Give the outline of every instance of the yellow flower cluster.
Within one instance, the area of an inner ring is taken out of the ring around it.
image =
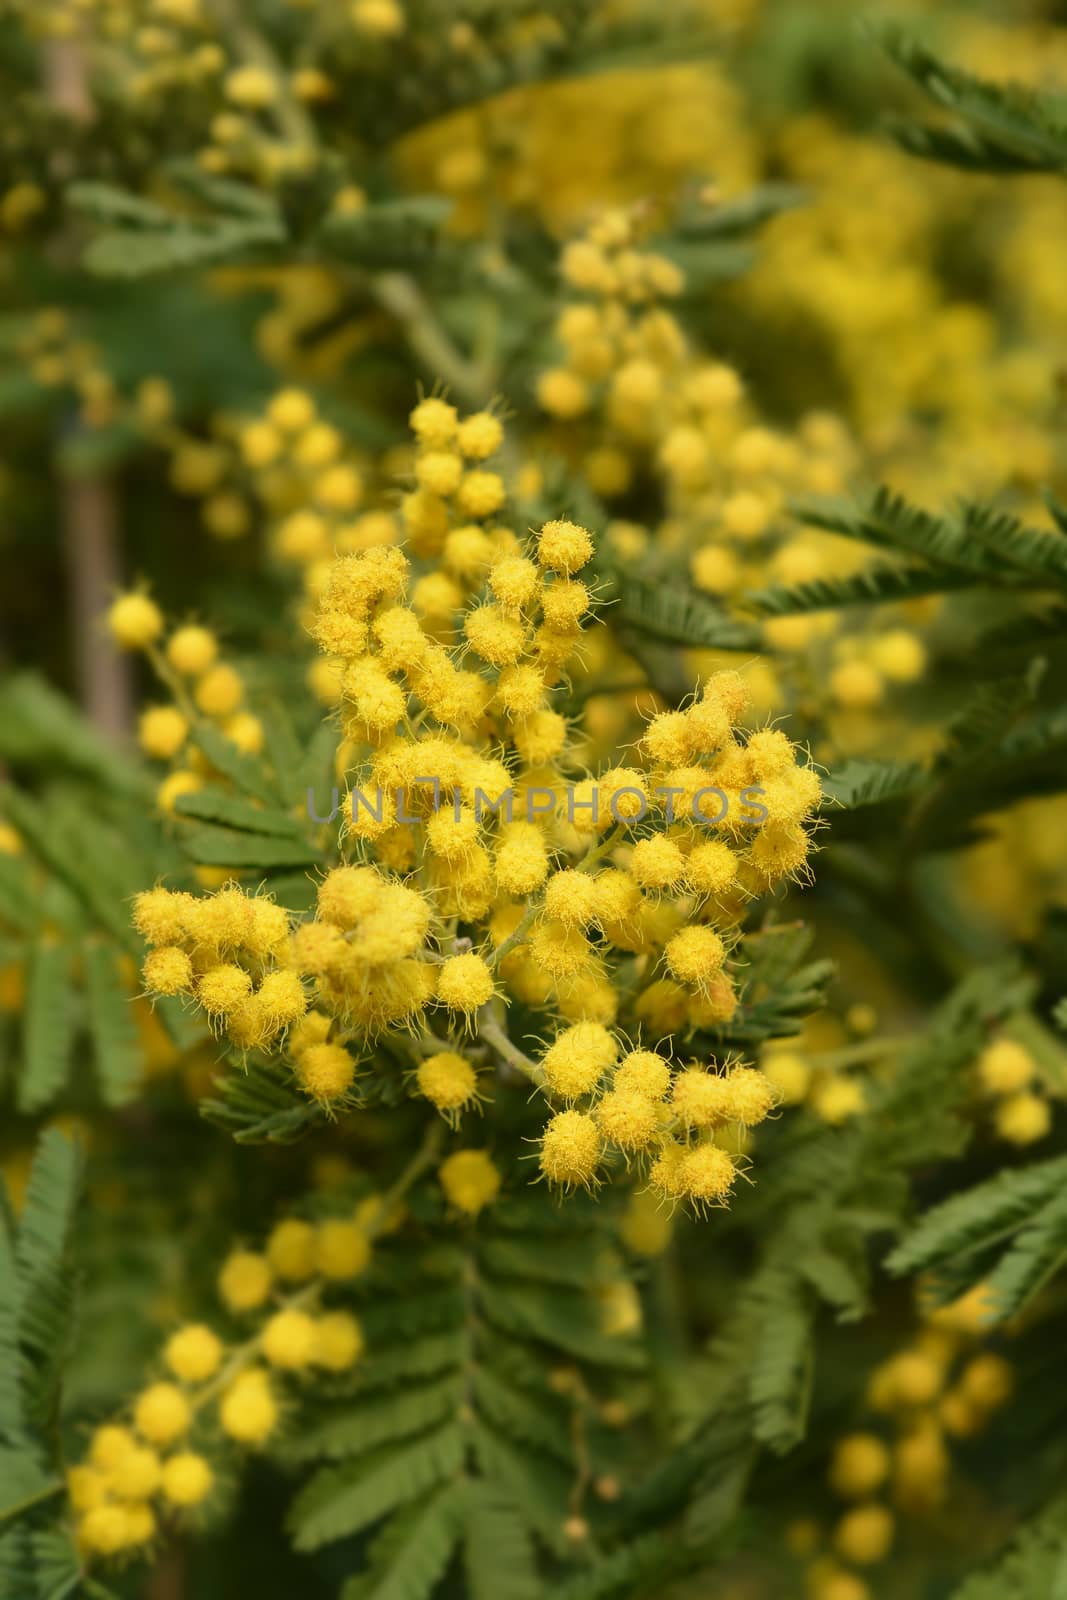
[[[714,1140],[717,1130],[746,1130],[764,1121],[777,1103],[773,1085],[756,1069],[735,1064],[721,1071],[693,1066],[672,1071],[668,1058],[650,1050],[623,1051],[618,1040],[602,1024],[586,1021],[562,1030],[539,1062],[539,1075],[550,1101],[564,1103],[550,1118],[541,1141],[540,1168],[548,1182],[568,1188],[595,1185],[599,1168],[613,1148],[627,1164],[633,1156],[644,1160],[653,1192],[671,1202],[687,1199],[697,1206],[725,1203],[739,1172],[734,1153]]]
[[[289,916],[273,899],[264,895],[249,895],[237,885],[229,885],[202,899],[186,892],[158,887],[136,896],[132,920],[150,948],[142,971],[146,989],[155,995],[193,997],[216,1030],[224,1030],[232,1043],[243,1050],[266,1048],[303,1017],[309,1004],[299,971],[291,964]]]
[[[839,1126],[866,1109],[866,1095],[862,1079],[854,1074],[817,1065],[791,1042],[784,1044],[771,1044],[764,1051],[761,1063],[762,1070],[786,1105],[807,1105],[817,1117],[831,1126]]]
[[[261,721],[243,707],[245,685],[235,667],[219,659],[219,641],[209,629],[192,623],[176,627],[159,649],[166,625],[162,612],[150,596],[140,590],[119,594],[107,614],[109,634],[122,649],[145,652],[161,679],[173,691],[173,703],[148,707],[141,715],[138,732],[141,748],[150,758],[175,764],[156,794],[161,811],[173,815],[174,803],[180,796],[197,792],[212,768],[200,752],[187,746],[194,723],[201,718],[213,723],[241,751],[254,754],[262,750],[264,735]]]
[[[798,524],[788,508],[792,495],[841,493],[856,467],[858,454],[841,419],[822,411],[805,414],[791,433],[764,424],[736,369],[693,348],[676,316],[660,302],[681,292],[684,278],[671,261],[641,245],[650,224],[646,213],[616,211],[603,214],[561,252],[561,274],[571,297],[557,318],[556,333],[566,360],[541,374],[536,392],[542,409],[568,427],[553,439],[607,501],[626,494],[635,481],[659,483],[663,519],[650,528],[619,520],[607,529],[608,546],[627,564],[672,553],[687,561],[694,586],[726,606],[743,608],[747,593],[774,584],[790,586],[852,574],[868,559],[861,546]],[[825,610],[769,620],[763,626],[764,639],[781,664],[758,661],[746,668],[751,690],[762,710],[774,709],[803,694],[816,694],[829,716],[833,743],[853,746],[894,685],[906,686],[922,678],[927,650],[913,626],[924,610],[882,607],[878,628],[847,634],[840,614]],[[707,669],[716,659],[705,655],[694,664]]]
[[[305,616],[332,679],[341,733],[335,768],[345,797],[335,838],[342,858],[319,881],[313,913],[295,924],[272,899],[229,882],[204,898],[156,887],[136,899],[134,921],[150,947],[143,978],[150,993],[189,996],[239,1051],[278,1049],[285,1035],[291,1069],[302,1090],[328,1108],[347,1103],[370,1040],[399,1029],[414,1062],[408,1086],[454,1124],[479,1102],[489,1066],[533,1079],[554,1103],[541,1150],[541,1172],[563,1186],[593,1182],[606,1154],[649,1155],[654,1186],[669,1199],[720,1200],[734,1182],[734,1160],[714,1141],[715,1129],[752,1127],[769,1113],[778,1091],[754,1068],[673,1070],[671,1059],[640,1047],[623,1056],[612,1025],[654,1041],[728,1023],[737,1009],[736,960],[751,900],[807,875],[820,779],[781,730],[745,727],[747,690],[737,673],[719,673],[678,710],[654,712],[627,758],[593,773],[581,766],[582,730],[559,710],[586,639],[607,631],[595,618],[595,587],[581,577],[595,550],[590,532],[567,518],[548,521],[527,541],[506,525],[507,481],[489,463],[507,450],[500,422],[490,410],[462,417],[446,399],[429,397],[413,410],[412,485],[399,509],[410,555],[390,541],[338,555],[310,588]],[[532,1060],[507,1037],[506,1008],[516,1001],[546,1015],[557,1036],[541,1063]],[[154,651],[164,623],[147,596],[133,595],[111,612],[115,635]],[[212,637],[189,627],[170,636],[163,663],[177,672],[191,645]],[[291,392],[274,402],[272,427],[314,426]],[[593,1096],[610,1070],[612,1086],[586,1110],[573,1103]]]
[[[131,1402],[128,1416],[101,1424],[92,1433],[84,1460],[68,1470],[67,1485],[79,1545],[87,1558],[110,1558],[147,1545],[168,1525],[177,1526],[203,1512],[225,1471],[225,1448],[261,1449],[282,1426],[286,1380],[347,1372],[361,1359],[365,1343],[359,1321],[349,1310],[324,1302],[329,1294],[360,1276],[370,1263],[373,1239],[385,1220],[379,1198],[371,1196],[351,1214],[310,1222],[293,1217],[278,1222],[261,1252],[236,1248],[221,1265],[217,1287],[222,1306],[241,1335],[231,1344],[207,1322],[184,1323],[169,1336],[161,1352],[160,1373]]]
[[[170,457],[170,481],[178,493],[200,500],[204,529],[218,540],[232,540],[248,534],[260,519],[265,520],[270,547],[279,563],[305,568],[330,557],[336,551],[355,551],[396,538],[389,514],[356,516],[365,496],[364,463],[348,444],[341,430],[319,414],[313,397],[304,389],[291,386],[278,389],[259,416],[221,414],[214,419],[208,438],[190,434],[161,409],[153,413],[140,398],[139,415],[142,428]]]
[[[976,1065],[976,1075],[981,1092],[994,1101],[993,1122],[996,1135],[1003,1140],[1021,1147],[1041,1140],[1050,1131],[1052,1120],[1051,1102],[1042,1084],[1034,1082],[1038,1074],[1037,1063],[1026,1047],[1005,1035],[992,1041],[983,1051]]]
[[[800,1521],[787,1530],[787,1541],[794,1555],[808,1560],[806,1577],[812,1600],[869,1600],[871,1590],[856,1570],[879,1565],[889,1557],[897,1532],[897,1516],[928,1517],[943,1505],[950,1489],[951,1441],[968,1439],[981,1432],[1014,1391],[1014,1372],[1005,1357],[979,1343],[997,1316],[985,1286],[979,1285],[957,1301],[929,1314],[913,1341],[886,1359],[871,1375],[865,1400],[873,1424],[840,1436],[834,1447],[828,1470],[829,1488],[845,1505],[829,1532],[829,1549],[819,1554],[823,1533],[816,1521]]]

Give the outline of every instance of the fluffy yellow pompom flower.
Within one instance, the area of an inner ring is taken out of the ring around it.
[[[829,1480],[834,1492],[844,1498],[861,1498],[876,1492],[889,1476],[890,1458],[888,1448],[876,1434],[858,1432],[844,1437],[837,1442],[831,1462]]]
[[[218,653],[218,641],[207,628],[195,625],[188,625],[175,631],[167,643],[166,654],[169,664],[183,676],[199,677],[213,665]]]
[[[218,1290],[223,1301],[230,1310],[238,1313],[253,1310],[265,1303],[272,1287],[272,1274],[266,1258],[255,1252],[239,1250],[232,1253],[224,1263],[218,1277]]]
[[[683,1193],[700,1204],[723,1202],[733,1186],[737,1175],[737,1169],[730,1154],[716,1145],[700,1144],[687,1149],[679,1164],[679,1177]]]
[[[464,632],[475,653],[494,667],[502,668],[517,663],[525,651],[526,631],[521,621],[508,615],[501,606],[483,605],[468,613],[464,621]]]
[[[811,1096],[811,1105],[817,1116],[832,1126],[837,1126],[865,1110],[866,1100],[863,1084],[859,1080],[842,1075],[837,1075],[829,1078],[818,1084]]]
[[[419,457],[415,465],[415,478],[420,487],[430,493],[442,497],[450,497],[459,486],[463,471],[463,462],[459,455],[449,451],[431,450]]]
[[[697,845],[690,853],[684,864],[685,880],[698,894],[721,895],[732,886],[737,876],[738,858],[725,842],[720,840],[710,840]]]
[[[569,577],[586,565],[593,553],[593,540],[588,531],[579,525],[565,520],[556,520],[544,524],[537,538],[537,560],[542,567]]]
[[[112,603],[107,615],[107,625],[112,638],[121,648],[129,650],[144,650],[157,641],[163,632],[164,620],[159,608],[145,593],[131,592],[120,596]]]
[[[135,1446],[123,1456],[109,1472],[107,1480],[107,1487],[115,1498],[126,1501],[141,1501],[149,1498],[158,1490],[161,1474],[159,1457],[154,1450],[144,1446]]]
[[[566,980],[574,978],[588,968],[592,955],[590,944],[581,929],[566,926],[553,918],[539,922],[530,935],[530,954],[535,965],[553,979]]]
[[[495,860],[495,872],[499,888],[509,895],[524,896],[539,888],[548,874],[549,860],[544,834],[532,823],[517,821],[502,830]]]
[[[481,461],[493,455],[503,443],[504,431],[500,420],[490,412],[482,411],[469,416],[459,425],[457,441],[460,450],[467,459]]]
[[[267,1261],[273,1273],[283,1282],[292,1283],[305,1282],[314,1275],[316,1265],[315,1248],[315,1229],[311,1224],[294,1218],[281,1221],[274,1228],[268,1238],[265,1251]]]
[[[385,39],[396,37],[404,31],[405,23],[404,12],[396,0],[353,0],[350,12],[352,23],[358,31],[371,37]]]
[[[694,1067],[678,1073],[674,1080],[671,1103],[672,1109],[685,1126],[693,1128],[715,1128],[732,1120],[726,1077]]]
[[[139,1396],[134,1406],[134,1420],[136,1428],[143,1438],[154,1444],[169,1444],[184,1434],[190,1426],[192,1415],[188,1400],[180,1388],[171,1382],[161,1381],[150,1386]]]
[[[225,78],[224,89],[226,97],[231,103],[244,109],[263,109],[273,104],[277,96],[278,86],[271,74],[260,67],[246,66],[234,70]]]
[[[434,1054],[421,1063],[417,1070],[416,1079],[419,1091],[439,1110],[445,1113],[455,1113],[470,1105],[476,1097],[477,1081],[474,1069],[463,1057],[453,1052],[446,1051]]]
[[[913,633],[902,629],[891,629],[872,642],[871,658],[874,665],[891,683],[912,684],[922,677],[927,665],[927,652],[922,640]]]
[[[829,685],[832,696],[840,706],[852,710],[869,710],[880,704],[884,696],[884,679],[872,664],[859,659],[845,662],[836,667],[830,675]]]
[[[94,1431],[90,1445],[89,1458],[93,1466],[106,1473],[114,1469],[129,1452],[137,1447],[137,1441],[128,1429],[117,1424],[104,1424]]]
[[[631,1052],[624,1056],[615,1071],[613,1079],[614,1089],[636,1092],[649,1099],[656,1101],[662,1100],[670,1087],[671,1077],[670,1067],[666,1060],[654,1052],[640,1050]]]
[[[583,416],[590,408],[590,392],[588,383],[578,374],[565,367],[549,368],[539,374],[536,387],[537,400],[542,410],[554,417],[567,421]]]
[[[224,1016],[233,1011],[250,995],[252,986],[250,976],[243,968],[231,963],[223,963],[208,970],[199,980],[197,987],[197,996],[206,1011],[212,1016]]]
[[[1039,1141],[1047,1135],[1051,1127],[1052,1115],[1049,1103],[1034,1093],[1024,1091],[1009,1096],[1000,1102],[995,1112],[994,1123],[998,1136],[1011,1143],[1022,1146]]]
[[[90,1509],[78,1525],[78,1535],[81,1543],[88,1551],[105,1556],[112,1556],[141,1542],[136,1536],[138,1525],[133,1516],[134,1509],[116,1504],[103,1504]]]
[[[106,1477],[92,1467],[83,1464],[69,1468],[66,1473],[66,1481],[68,1496],[75,1511],[83,1513],[105,1502],[108,1490]]]
[[[275,1028],[286,1027],[300,1018],[307,1009],[307,997],[297,972],[283,968],[267,974],[263,979],[257,992],[257,999],[264,1018]]]
[[[238,1375],[223,1396],[219,1409],[220,1422],[225,1434],[242,1444],[256,1446],[263,1444],[275,1429],[279,1415],[277,1402],[272,1391],[267,1374],[261,1369],[253,1368]]]
[[[449,403],[435,397],[422,400],[409,415],[409,423],[418,441],[426,448],[443,448],[455,439],[458,428],[458,415],[456,409]]]
[[[568,1188],[593,1185],[603,1149],[601,1131],[593,1117],[575,1110],[565,1110],[553,1116],[546,1126],[542,1139],[540,1153],[540,1170],[550,1182]]]
[[[777,1103],[778,1096],[772,1083],[761,1071],[750,1067],[733,1067],[727,1071],[724,1080],[724,1106],[729,1120],[738,1122],[750,1127],[763,1122]]]
[[[487,1205],[495,1201],[501,1186],[501,1175],[485,1150],[467,1149],[454,1152],[438,1168],[438,1177],[448,1202],[458,1210],[471,1217],[475,1216]]]
[[[364,1348],[364,1340],[360,1324],[354,1316],[344,1311],[334,1311],[319,1317],[315,1324],[315,1337],[314,1360],[317,1365],[331,1372],[347,1371],[359,1360]]]
[[[366,1270],[371,1258],[371,1245],[366,1232],[359,1223],[338,1218],[321,1221],[316,1230],[316,1264],[319,1272],[328,1279],[342,1281],[356,1277]]]
[[[194,974],[190,957],[178,946],[162,946],[150,951],[144,963],[142,973],[146,989],[154,994],[172,996],[190,992],[194,985]]]
[[[503,479],[496,473],[476,468],[466,473],[460,484],[455,498],[457,507],[463,515],[476,519],[485,519],[497,513],[504,504],[507,495]]]
[[[762,1071],[781,1098],[784,1104],[795,1105],[802,1103],[810,1088],[812,1073],[809,1064],[796,1053],[775,1051],[763,1060]]]
[[[624,1151],[634,1151],[646,1148],[653,1141],[658,1125],[658,1110],[656,1101],[634,1089],[612,1089],[600,1100],[595,1111],[596,1120],[604,1136]]]
[[[315,405],[311,396],[301,389],[288,388],[278,392],[270,402],[267,413],[269,421],[283,432],[300,433],[312,423],[315,417]]]
[[[156,794],[156,801],[161,811],[168,816],[175,816],[175,804],[182,796],[198,792],[203,786],[202,779],[193,771],[181,769],[170,774],[159,787]]]
[[[665,958],[671,974],[680,981],[705,992],[711,980],[721,971],[725,958],[725,950],[721,938],[712,929],[702,926],[690,926],[679,931],[668,942],[665,948]]]
[[[449,1009],[468,1014],[475,1012],[491,998],[494,991],[492,972],[483,958],[472,952],[447,959],[440,967],[438,979],[438,997]]]
[[[175,1331],[168,1340],[164,1349],[164,1361],[174,1376],[187,1383],[203,1382],[213,1376],[220,1366],[223,1353],[222,1343],[212,1329],[204,1324],[189,1324]]]
[[[592,1092],[605,1071],[614,1064],[618,1056],[618,1045],[608,1029],[594,1022],[580,1022],[561,1032],[543,1056],[541,1065],[550,1092],[566,1100],[573,1100]]]
[[[185,892],[174,892],[161,887],[139,893],[134,899],[133,922],[137,930],[149,945],[178,945],[185,936],[189,910],[195,904],[193,896]]]
[[[590,874],[568,869],[552,875],[546,886],[544,902],[545,915],[570,928],[587,928],[597,919],[599,907],[598,891],[596,881]]]
[[[138,727],[138,737],[142,750],[150,757],[160,760],[172,760],[185,743],[189,730],[188,719],[174,706],[158,706],[147,709],[140,717]]]
[[[188,1509],[202,1504],[210,1494],[214,1481],[214,1475],[209,1464],[202,1455],[189,1451],[174,1454],[163,1463],[161,1488],[164,1498],[177,1508]]]
[[[309,1366],[314,1358],[316,1343],[315,1321],[309,1314],[298,1309],[290,1308],[279,1311],[267,1321],[261,1336],[261,1347],[264,1355],[270,1364],[283,1370],[297,1371]]]
[[[589,611],[590,593],[585,584],[578,580],[557,578],[545,589],[542,601],[542,615],[546,626],[564,634],[571,633],[578,628]]]
[[[319,886],[317,893],[317,906],[319,917],[344,929],[352,928],[377,905],[384,883],[382,876],[371,868],[350,866],[341,866],[330,871]]]
[[[965,1400],[980,1411],[987,1412],[1002,1406],[1011,1397],[1015,1384],[1014,1373],[1009,1361],[993,1352],[984,1352],[971,1360],[960,1375],[959,1388]]]
[[[1029,1086],[1036,1071],[1036,1064],[1029,1052],[1023,1046],[1008,1038],[1000,1038],[988,1045],[978,1059],[977,1072],[982,1088],[992,1095],[1015,1095]]]
[[[240,677],[234,669],[226,664],[218,664],[207,671],[197,680],[194,696],[198,709],[206,716],[217,718],[227,717],[236,712],[242,700],[244,691]]]
[[[685,1152],[685,1147],[668,1140],[661,1147],[649,1170],[649,1179],[652,1190],[662,1196],[673,1201],[680,1199],[686,1193],[681,1165]]]
[[[634,848],[630,869],[635,880],[642,889],[661,891],[669,889],[680,883],[686,873],[686,858],[676,843],[663,835],[658,834],[638,841]]]
[[[928,1405],[942,1389],[944,1375],[942,1366],[936,1358],[922,1349],[908,1349],[899,1352],[879,1367],[872,1376],[868,1398],[873,1408],[882,1411],[891,1411],[899,1407],[919,1407]]]
[[[893,1541],[894,1523],[892,1514],[885,1505],[873,1504],[859,1506],[845,1513],[834,1530],[834,1547],[842,1558],[860,1566],[877,1564],[886,1559]]]

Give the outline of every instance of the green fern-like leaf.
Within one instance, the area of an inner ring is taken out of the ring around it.
[[[1018,85],[987,82],[946,63],[899,28],[884,29],[882,39],[892,57],[940,108],[953,114],[956,120],[950,127],[897,124],[894,130],[901,143],[912,153],[941,162],[992,172],[1062,172],[1067,170],[1067,111],[1062,96],[1043,94]]]
[[[432,1490],[460,1469],[464,1453],[464,1438],[457,1425],[448,1424],[398,1448],[388,1447],[352,1464],[324,1469],[314,1476],[298,1496],[290,1515],[289,1524],[297,1550],[311,1550],[372,1526],[389,1513]]]
[[[404,197],[370,204],[358,213],[346,215],[332,212],[319,230],[320,241],[333,255],[371,269],[401,268],[424,264],[434,250],[440,251],[440,231],[452,208],[451,202],[439,195]]]
[[[348,1459],[426,1431],[442,1423],[456,1411],[462,1397],[463,1387],[461,1379],[452,1372],[444,1378],[410,1389],[405,1387],[398,1393],[388,1392],[375,1401],[359,1403],[349,1409],[332,1406],[330,1415],[301,1429],[297,1435],[286,1442],[284,1455],[291,1460]]]
[[[711,599],[691,588],[658,578],[620,572],[614,575],[614,589],[618,602],[612,614],[616,621],[655,641],[687,648],[710,648],[750,652],[760,648],[761,636],[758,628],[735,620]]]
[[[522,1518],[490,1483],[470,1484],[467,1500],[464,1533],[464,1568],[471,1600],[538,1600],[543,1591],[538,1575],[534,1545]]]
[[[141,1049],[133,1014],[130,994],[122,984],[113,947],[98,940],[87,942],[83,949],[88,1024],[93,1046],[96,1069],[104,1101],[111,1106],[124,1105],[135,1095],[141,1075]]]
[[[1035,1600],[1039,1595],[1044,1600],[1064,1600],[1067,1595],[1067,1498],[1058,1495],[1038,1515],[1030,1519],[1016,1534],[1007,1553],[986,1570],[971,1577],[952,1591],[951,1600]]]
[[[757,591],[749,597],[749,604],[762,615],[771,617],[859,606],[895,604],[972,586],[977,581],[973,576],[945,569],[932,569],[875,563],[849,578],[817,580],[789,587],[777,586]]]
[[[921,787],[923,779],[922,770],[915,765],[887,760],[880,761],[852,758],[822,779],[822,789],[828,803],[825,808],[832,816],[838,807],[852,811],[881,806],[912,797]]]
[[[63,945],[40,942],[34,949],[30,960],[25,1014],[23,1020],[23,1068],[18,1085],[19,1110],[30,1112],[38,1110],[55,1099],[66,1081],[70,1067],[75,1020],[69,953]]]
[[[349,1580],[342,1592],[342,1600],[428,1600],[448,1566],[461,1535],[467,1486],[462,1481],[441,1486],[414,1510],[397,1516],[373,1545],[369,1572]]]
[[[285,235],[281,223],[273,217],[236,219],[218,219],[210,223],[173,226],[166,230],[141,231],[127,228],[105,232],[92,241],[85,253],[84,263],[90,274],[106,278],[131,279],[183,271],[212,264],[268,254],[284,243]]]
[[[763,1302],[752,1353],[749,1386],[753,1409],[753,1424],[756,1437],[781,1454],[790,1449],[803,1437],[809,1408],[813,1373],[814,1316],[812,1303],[802,1284],[791,1274],[773,1275],[761,1298]]]
[[[896,1275],[911,1275],[978,1254],[1005,1235],[1022,1228],[1039,1214],[1049,1200],[1067,1187],[1067,1158],[1059,1158],[1015,1171],[1002,1172],[981,1185],[953,1196],[928,1212],[888,1257],[886,1267]]]

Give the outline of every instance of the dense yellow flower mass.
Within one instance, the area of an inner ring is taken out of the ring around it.
[[[282,1052],[297,1085],[331,1113],[357,1104],[378,1036],[400,1030],[414,1061],[409,1086],[455,1124],[484,1097],[529,1079],[549,1102],[539,1171],[554,1185],[594,1187],[614,1162],[638,1160],[666,1201],[722,1199],[733,1185],[734,1156],[709,1150],[717,1129],[761,1123],[780,1098],[770,1079],[735,1062],[684,1067],[672,1061],[673,1012],[689,1030],[727,1025],[736,1011],[744,921],[751,901],[806,873],[821,788],[817,772],[779,729],[759,726],[738,673],[713,674],[679,711],[654,712],[625,756],[591,774],[581,761],[581,727],[563,715],[569,668],[606,624],[598,615],[596,579],[583,578],[596,551],[591,531],[566,517],[547,520],[526,540],[507,525],[508,484],[492,467],[506,440],[492,412],[468,415],[436,395],[418,403],[410,419],[417,446],[398,524],[409,538],[353,552],[335,528],[333,559],[320,572],[308,561],[305,619],[335,682],[338,788],[322,846],[341,855],[321,873],[312,916],[295,920],[272,898],[231,880],[204,897],[159,886],[137,896],[133,920],[150,947],[142,975],[150,993],[188,997],[240,1054]],[[532,1005],[555,1036],[539,1060],[507,1039],[507,1010]],[[201,666],[210,633],[184,627],[151,652],[165,679],[174,661]],[[260,1305],[268,1289],[254,1258],[233,1260],[232,1305]],[[310,415],[294,390],[275,397],[267,413],[292,428]],[[449,586],[447,609],[419,604],[433,584]],[[166,809],[174,772],[160,791]]]
[[[73,628],[48,615],[40,661],[79,682],[99,732],[18,671],[0,713],[0,1063],[14,1131],[0,1153],[12,1205],[0,1204],[0,1346],[20,1356],[0,1409],[14,1492],[0,1496],[0,1570],[30,1594],[141,1581],[125,1568],[180,1544],[159,1577],[211,1595],[245,1581],[242,1545],[274,1479],[294,1480],[290,1519],[261,1518],[263,1586],[308,1555],[312,1581],[368,1596],[707,1593],[848,1600],[956,1586],[1046,1499],[1053,1513],[1018,1538],[1002,1584],[1039,1591],[1059,1524],[1054,1386],[1062,1302],[1063,913],[1067,905],[1062,701],[1067,312],[1061,106],[957,83],[952,65],[1054,86],[1067,69],[1064,28],[923,3],[906,6],[901,38],[857,42],[846,0],[555,0],[548,6],[439,0],[11,0],[3,26],[12,104],[0,187],[5,323],[3,526],[43,595],[69,590]],[[924,127],[912,122],[891,57],[938,103]],[[873,122],[904,106],[901,142],[981,171],[918,162]],[[12,601],[17,667],[44,607]],[[83,1279],[84,1336],[58,1286]]]

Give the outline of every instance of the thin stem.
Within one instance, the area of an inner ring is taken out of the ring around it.
[[[173,697],[176,704],[188,721],[192,728],[203,721],[179,676],[172,671],[163,654],[154,644],[145,648],[144,654],[157,678]]]
[[[401,324],[411,347],[426,367],[439,377],[467,404],[480,408],[490,398],[485,389],[483,376],[478,367],[463,355],[437,320],[413,278],[402,272],[385,272],[373,276],[369,281],[370,291],[381,306]]]
[[[588,871],[602,860],[616,844],[621,827],[621,823],[615,822],[600,843],[590,847],[586,854],[576,865],[574,870],[581,871]]]
[[[525,1076],[538,1087],[544,1087],[544,1075],[540,1067],[514,1045],[497,1013],[498,1002],[490,1001],[478,1014],[477,1036],[491,1046],[501,1059]]]
[[[518,945],[526,942],[526,936],[541,908],[537,900],[528,906],[519,924],[487,958],[487,964],[492,970],[496,970],[511,951]]]

